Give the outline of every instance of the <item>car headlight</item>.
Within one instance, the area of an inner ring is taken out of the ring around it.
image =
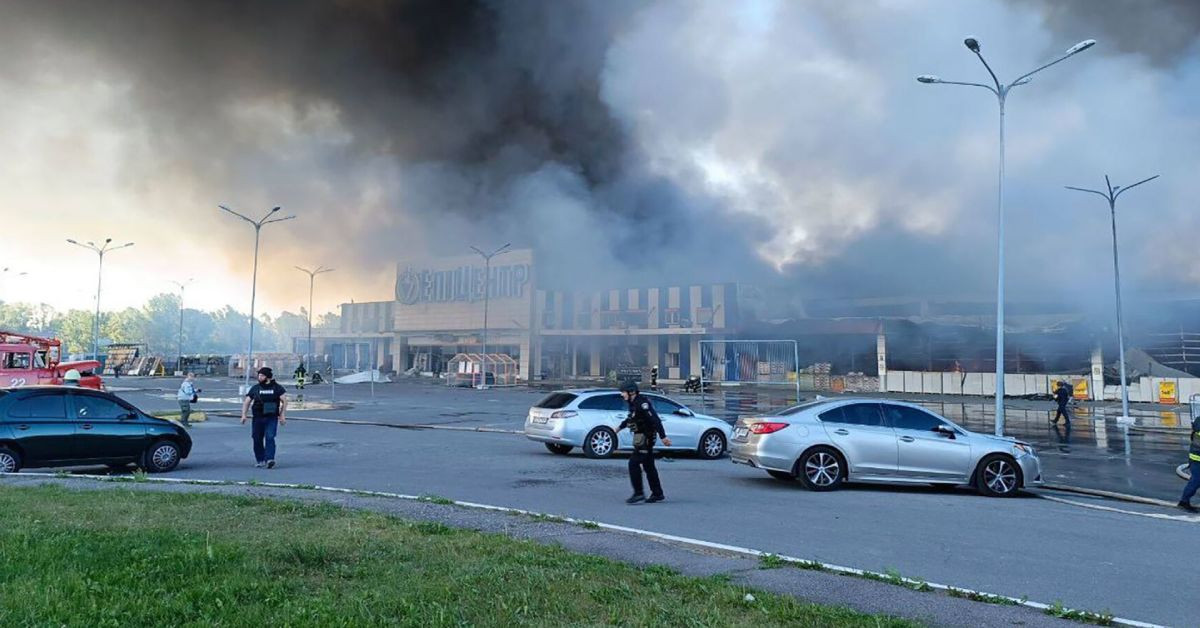
[[[1024,443],[1014,443],[1014,449],[1018,452],[1030,455],[1034,455],[1034,450],[1032,446]]]

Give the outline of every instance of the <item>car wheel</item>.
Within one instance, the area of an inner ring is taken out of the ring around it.
[[[846,476],[845,464],[839,454],[831,448],[822,446],[813,448],[803,454],[797,464],[797,476],[805,487],[814,491],[829,491],[839,488]]]
[[[21,456],[14,450],[8,447],[0,446],[0,473],[15,473],[19,471],[22,463]]]
[[[174,470],[180,462],[180,452],[178,447],[173,441],[157,441],[149,447],[144,454],[141,466],[145,471],[152,473],[164,473]]]
[[[727,447],[727,443],[723,434],[717,430],[710,430],[702,435],[698,448],[698,452],[701,458],[712,460],[719,458],[725,454]]]
[[[796,480],[796,476],[792,473],[788,472],[772,470],[768,470],[768,474],[773,478],[783,481],[789,482],[793,482]]]
[[[616,432],[606,427],[598,427],[589,432],[585,439],[583,449],[586,456],[595,459],[611,457],[616,450],[618,444]]]
[[[1001,454],[993,454],[984,458],[981,462],[976,473],[976,488],[982,495],[992,497],[1010,497],[1015,495],[1023,484],[1020,468],[1012,458]]]
[[[545,447],[552,453],[558,455],[567,455],[573,448],[573,446],[553,443],[545,443]]]

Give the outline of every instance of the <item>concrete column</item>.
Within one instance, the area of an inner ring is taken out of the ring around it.
[[[607,375],[600,372],[600,338],[590,338],[590,359],[588,376],[595,377],[603,377]]]
[[[886,335],[880,332],[877,336],[877,364],[879,380],[879,392],[887,392],[887,371],[886,348]]]
[[[1103,400],[1104,392],[1104,376],[1103,378],[1104,365],[1101,346],[1097,345],[1093,350],[1091,358],[1091,380],[1090,384],[1091,400]]]
[[[520,355],[519,359],[520,377],[528,381],[533,381],[537,375],[536,370],[539,369],[540,361],[540,356],[533,356],[534,346],[530,335],[523,335],[520,339],[519,351]]]
[[[688,340],[690,348],[690,375],[697,375],[701,373],[701,367],[700,336],[690,336]]]

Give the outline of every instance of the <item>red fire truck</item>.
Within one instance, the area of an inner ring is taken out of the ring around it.
[[[73,369],[81,373],[80,386],[102,390],[102,381],[98,374],[101,363],[95,360],[61,362],[61,341],[0,330],[0,388],[61,384],[67,371]]]

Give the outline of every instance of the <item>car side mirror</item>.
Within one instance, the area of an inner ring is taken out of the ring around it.
[[[682,408],[675,411],[674,410],[674,414],[681,416],[688,417],[693,417],[694,413],[687,409]]]
[[[931,430],[934,432],[947,437],[951,439],[955,439],[956,435],[955,431],[951,428],[945,425],[937,425]]]

